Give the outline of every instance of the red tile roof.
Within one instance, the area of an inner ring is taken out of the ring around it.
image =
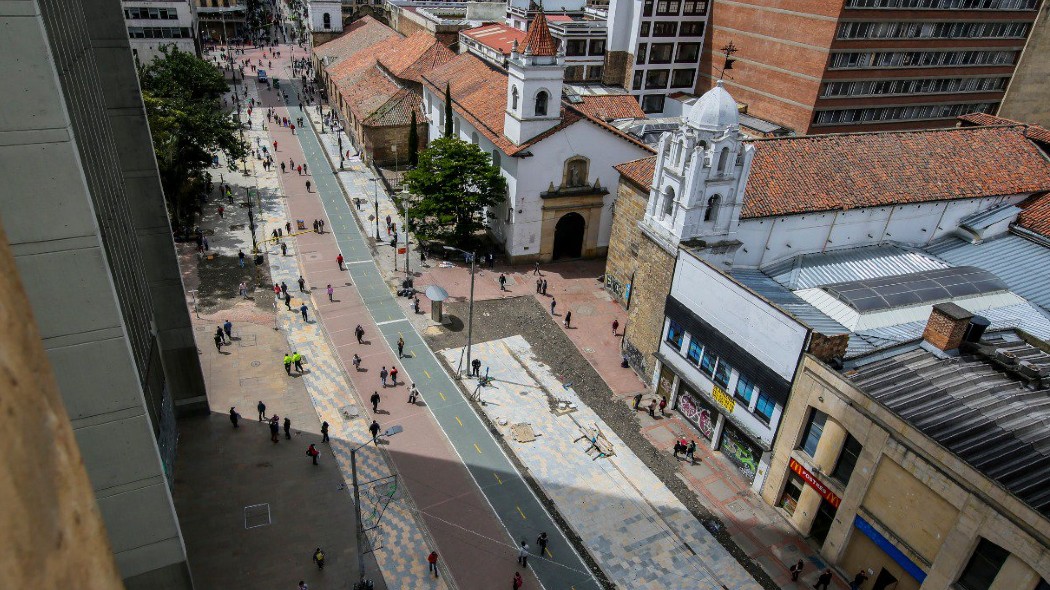
[[[1050,130],[1038,125],[1024,123],[1009,119],[992,115],[981,113],[973,113],[964,115],[957,118],[964,123],[963,126],[971,126],[966,124],[985,126],[1018,125],[1024,127],[1026,137],[1039,143],[1050,145]]]
[[[643,188],[647,195],[651,186],[655,171],[657,157],[655,155],[619,164],[614,167],[623,177],[633,182]]]
[[[462,34],[476,41],[481,44],[500,52],[505,56],[509,55],[516,40],[520,45],[526,36],[525,32],[503,24],[495,23],[463,31]]]
[[[1037,195],[1028,199],[1021,204],[1022,213],[1018,216],[1017,225],[1023,228],[1040,234],[1050,238],[1050,193]]]
[[[421,76],[423,72],[429,71],[451,60],[455,54],[425,31],[420,31],[402,40],[393,48],[386,51],[377,57],[381,64],[396,77],[417,83],[421,83]]]
[[[530,54],[534,56],[555,56],[557,53],[557,43],[552,36],[549,30],[548,25],[541,8],[539,13],[530,24],[527,34],[520,48],[521,54]]]
[[[999,195],[1008,195],[1050,190],[1050,164],[1037,147],[1025,137],[1022,126],[1007,127],[970,127],[921,131],[837,134],[756,140],[751,141],[756,150],[747,186],[742,218],[751,218]]]
[[[550,23],[563,22],[569,22],[573,21],[573,18],[567,15],[545,15],[546,20]]]
[[[394,37],[401,37],[397,32],[369,16],[365,16],[348,26],[342,35],[313,49],[314,55],[324,59],[329,66],[333,65],[383,40]]]
[[[635,118],[645,118],[646,114],[642,110],[637,99],[630,95],[624,94],[622,95],[581,95],[582,103],[573,105],[578,109],[591,116],[603,121],[611,121],[616,119]]]

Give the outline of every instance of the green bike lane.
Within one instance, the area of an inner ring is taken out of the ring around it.
[[[515,545],[524,539],[532,546],[535,538],[544,530],[551,538],[551,556],[530,556],[529,565],[544,587],[550,589],[598,589],[600,585],[489,431],[412,325],[373,260],[369,240],[362,233],[319,141],[311,127],[307,124],[297,135],[316,186],[315,196],[319,199],[329,219],[329,228],[337,243],[355,288],[390,349],[396,349],[397,338],[404,338],[407,356],[399,361],[406,371],[406,382],[417,382],[429,410],[507,531],[508,537],[504,542]],[[307,116],[298,107],[288,106],[289,117]]]

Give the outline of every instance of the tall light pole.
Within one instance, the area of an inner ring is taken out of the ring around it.
[[[378,435],[372,441],[368,441],[350,450],[351,457],[352,483],[355,518],[356,522],[356,539],[359,574],[359,581],[355,589],[371,588],[371,581],[365,581],[365,569],[364,556],[365,540],[359,491],[356,460],[356,452],[372,442],[378,443],[378,438],[383,437],[389,438],[403,431],[401,425],[393,425],[384,432]]]
[[[375,238],[377,242],[380,241],[379,224],[378,194],[378,182],[379,182],[377,178],[373,178],[369,179],[374,183],[374,202],[375,210],[374,208],[375,226]]]
[[[468,375],[470,370],[471,364],[472,332],[472,323],[474,299],[475,271],[476,256],[474,252],[468,252],[464,250],[450,246],[444,246],[444,250],[457,251],[469,256],[471,261],[471,273],[470,292],[468,312],[468,328],[466,352]]]
[[[408,213],[408,199],[410,194],[407,188],[403,188],[401,194],[404,217],[404,230],[406,250],[405,257],[405,268],[406,278],[410,277],[410,265],[409,261],[410,255],[410,230],[409,232],[410,223]]]

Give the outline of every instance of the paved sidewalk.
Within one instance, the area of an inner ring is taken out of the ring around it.
[[[533,354],[528,343],[520,335],[475,345],[475,351],[498,380],[481,390],[481,408],[498,428],[509,446],[544,489],[605,572],[621,588],[729,590],[756,590],[761,587],[590,408],[570,388],[566,388]],[[587,453],[590,443],[578,438],[595,425],[610,442],[615,456],[599,457],[593,452]],[[529,442],[518,442],[510,430],[514,424],[529,424],[538,438]],[[453,365],[463,349],[447,349],[441,354]],[[577,410],[560,414],[556,409],[562,403]]]

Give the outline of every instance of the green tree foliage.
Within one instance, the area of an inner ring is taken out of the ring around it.
[[[505,200],[507,184],[498,167],[493,166],[490,157],[477,146],[454,138],[438,138],[419,154],[418,166],[405,174],[405,181],[411,193],[421,197],[408,212],[418,235],[424,239],[441,241],[460,246],[469,246],[478,233],[486,228],[485,209],[496,206]]]
[[[445,121],[443,137],[448,138],[453,137],[454,130],[453,123],[453,112],[450,95],[450,87],[448,83],[446,83],[444,102],[444,109]]]
[[[169,46],[162,49],[163,55],[141,68],[139,73],[141,89],[170,216],[176,225],[189,224],[196,205],[196,198],[207,181],[207,169],[211,164],[213,153],[223,152],[229,161],[235,162],[247,156],[249,147],[239,138],[239,125],[223,110],[221,99],[229,87],[221,72],[208,63],[192,55]]]
[[[411,120],[408,139],[408,162],[410,166],[414,166],[418,164],[418,144],[419,142],[417,124],[417,118],[414,109],[411,113]]]

